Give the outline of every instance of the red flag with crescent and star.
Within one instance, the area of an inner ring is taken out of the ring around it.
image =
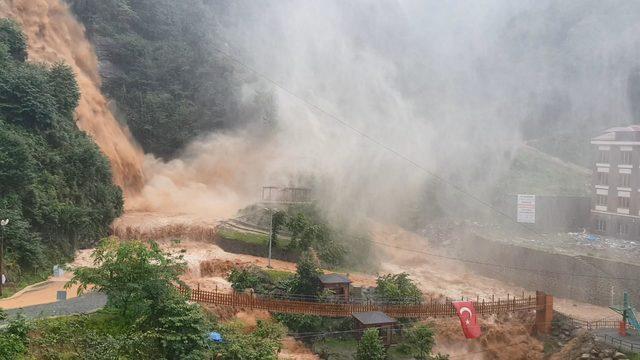
[[[470,301],[458,301],[452,303],[461,322],[462,328],[464,334],[467,339],[473,339],[478,338],[481,334],[481,330],[480,326],[477,321],[477,314],[472,302]]]

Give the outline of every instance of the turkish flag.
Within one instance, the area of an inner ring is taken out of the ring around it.
[[[464,334],[467,339],[473,339],[478,338],[481,334],[481,329],[477,321],[477,314],[472,302],[470,301],[458,301],[452,303],[456,310],[456,312],[459,317],[461,322],[462,328]]]

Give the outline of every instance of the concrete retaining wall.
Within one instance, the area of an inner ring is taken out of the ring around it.
[[[503,243],[477,236],[469,240],[459,242],[449,252],[456,257],[479,262],[502,265],[492,266],[480,264],[465,263],[465,266],[476,273],[524,287],[530,291],[541,290],[558,297],[568,298],[604,306],[621,302],[623,290],[628,291],[634,304],[640,304],[640,266],[622,263],[609,260],[584,256],[571,256],[552,253]],[[532,269],[538,271],[527,271],[522,269]]]

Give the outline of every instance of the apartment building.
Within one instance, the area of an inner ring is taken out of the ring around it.
[[[593,196],[591,211],[591,224],[593,232],[604,235],[628,239],[640,239],[640,126],[634,125],[626,127],[617,127],[606,130],[603,134],[592,139],[590,143],[596,147],[596,155],[592,180]]]

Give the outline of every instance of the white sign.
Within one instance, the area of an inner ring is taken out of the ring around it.
[[[517,194],[517,223],[528,223],[535,224],[535,195],[529,195]]]

